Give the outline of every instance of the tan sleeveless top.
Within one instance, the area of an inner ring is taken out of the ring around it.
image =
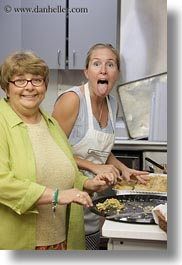
[[[55,142],[51,136],[48,130],[47,125],[45,121],[42,116],[41,122],[34,124],[26,124],[28,132],[35,156],[37,177],[37,182],[47,187],[55,189],[57,186],[59,189],[59,193],[62,190],[73,188],[75,177],[75,172],[73,167],[70,161],[64,153],[60,148]],[[56,244],[62,242],[66,239],[66,205],[57,205],[55,216],[52,211],[52,204],[49,205],[41,205],[37,207],[39,212],[37,219],[37,231],[36,229],[37,246],[44,246]]]

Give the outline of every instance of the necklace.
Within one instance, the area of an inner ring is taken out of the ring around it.
[[[104,104],[104,100],[103,100],[101,108],[99,117],[98,122],[101,129],[102,129],[102,125],[101,122],[103,110]]]

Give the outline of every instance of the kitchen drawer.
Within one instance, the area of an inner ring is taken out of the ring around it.
[[[131,239],[133,240],[127,239],[114,239],[110,238],[108,242],[107,249],[110,250],[158,250],[158,251],[167,249],[167,241],[146,240],[139,240]]]

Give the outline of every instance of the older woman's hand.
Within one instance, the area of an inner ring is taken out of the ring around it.
[[[58,204],[65,205],[63,204],[68,204],[73,202],[87,207],[93,206],[92,200],[87,192],[78,190],[79,189],[74,188],[72,189],[59,191],[58,202]]]

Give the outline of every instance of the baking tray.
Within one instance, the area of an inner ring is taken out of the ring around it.
[[[165,204],[167,201],[167,196],[163,196],[150,194],[151,195],[141,194],[127,194],[123,195],[118,195],[106,197],[104,197],[93,200],[93,206],[89,208],[91,212],[104,217],[109,220],[120,222],[132,223],[145,224],[155,224],[154,217],[153,219],[152,209],[156,206],[160,204]],[[107,199],[112,199],[110,198],[114,198],[120,201],[125,207],[125,208],[121,210],[117,210],[113,208],[112,207],[107,210],[103,211],[99,211],[97,207],[97,203],[102,203]]]
[[[132,189],[134,190],[128,190],[116,189],[114,185],[112,189],[116,194],[116,195],[131,194],[141,194],[150,195],[150,194],[163,196],[167,196],[167,192],[152,191],[136,190]],[[148,176],[154,177],[160,175],[158,176],[163,176],[167,178],[167,174],[157,173],[150,173]]]
[[[163,73],[151,76],[140,79],[134,81],[119,85],[117,89],[120,101],[123,114],[123,118],[128,132],[129,137],[133,139],[141,139],[149,137],[149,133],[150,115],[152,95],[155,89],[157,84],[162,83],[167,83],[167,73]]]

